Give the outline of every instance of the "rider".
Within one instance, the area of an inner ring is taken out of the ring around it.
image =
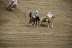
[[[11,6],[12,8],[15,3],[17,6],[17,0],[12,0],[9,4],[10,8]]]
[[[17,4],[17,0],[12,0],[11,5],[13,4]]]
[[[47,19],[49,19],[53,16],[52,15],[50,11],[47,15]]]
[[[35,19],[38,15],[38,12],[37,9],[34,13],[33,19],[34,17]]]

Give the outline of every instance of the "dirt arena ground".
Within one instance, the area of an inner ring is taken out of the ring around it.
[[[18,5],[16,9],[15,7],[15,10],[11,12],[11,11],[6,10],[7,5],[9,4],[10,0],[0,0],[0,48],[72,48],[72,0],[18,0]],[[46,16],[48,12],[52,12],[52,15],[53,13],[56,17],[54,20],[54,28],[47,28],[47,23],[43,23],[44,26],[36,25],[38,26],[30,26],[28,25],[29,19],[29,13],[30,11],[35,12],[33,11],[38,10],[39,12],[39,17],[41,18]],[[40,8],[41,10],[38,9]]]

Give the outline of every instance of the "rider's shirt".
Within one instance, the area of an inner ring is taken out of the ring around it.
[[[34,16],[37,16],[37,12],[34,12]]]
[[[36,18],[37,14],[37,12],[34,12],[34,15],[31,17]]]
[[[12,0],[12,4],[17,4],[17,0]]]
[[[15,2],[14,3],[18,2],[16,1],[18,0],[11,0]]]
[[[47,17],[50,18],[52,17],[52,14],[47,14]]]

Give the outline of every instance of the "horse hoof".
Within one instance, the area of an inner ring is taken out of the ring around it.
[[[53,26],[52,28],[54,28]]]

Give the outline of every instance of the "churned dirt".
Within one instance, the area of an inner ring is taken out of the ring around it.
[[[6,8],[8,5],[10,1],[11,0],[0,0],[0,48],[72,48],[72,0],[18,0],[18,3],[17,8],[13,9],[15,10],[11,12],[11,11],[6,10]],[[43,23],[43,26],[39,25],[39,24],[36,26],[31,26],[27,23],[29,23],[29,12],[33,12],[32,13],[36,10],[40,11],[39,12],[39,14],[38,14],[40,18],[45,17],[46,17],[47,13],[50,12],[56,16],[56,18],[54,20],[54,28],[47,28],[47,23]]]

